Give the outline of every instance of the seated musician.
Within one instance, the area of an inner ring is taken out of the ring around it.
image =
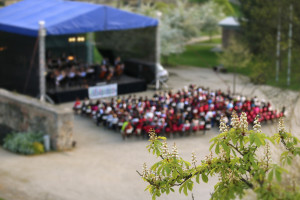
[[[99,78],[102,79],[104,79],[108,70],[106,65],[103,65],[102,63],[100,70]]]
[[[120,77],[123,73],[124,69],[124,65],[121,61],[121,58],[118,56],[115,60],[114,64],[115,68],[115,75],[116,77]]]
[[[108,73],[106,79],[106,81],[110,82],[113,77],[114,71],[114,69],[113,68],[109,68],[108,72],[106,73]]]

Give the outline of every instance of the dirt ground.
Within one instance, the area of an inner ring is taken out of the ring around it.
[[[0,148],[0,196],[6,200],[97,200],[101,199],[108,200],[146,200],[151,198],[148,192],[143,191],[147,185],[137,174],[136,169],[141,171],[144,161],[149,165],[157,160],[146,151],[147,140],[140,138],[129,138],[123,141],[120,134],[95,125],[93,121],[79,116],[75,116],[74,129],[74,137],[78,145],[74,150],[65,152],[54,152],[36,156],[26,156],[16,155]],[[237,82],[237,92],[249,97],[257,96],[261,99],[270,100],[274,108],[280,109],[284,104],[288,109],[287,128],[299,136],[300,117],[298,116],[300,112],[299,93],[289,91],[285,91],[267,86],[259,86],[251,84],[247,78],[239,76]],[[232,84],[232,74],[218,74],[209,69],[186,67],[167,68],[170,73],[170,80],[167,82],[169,89],[178,89],[190,84],[194,84],[227,91]],[[195,151],[197,158],[202,160],[209,152],[209,140],[218,134],[218,130],[215,128],[204,135],[200,132],[195,135],[191,135],[187,137],[176,137],[168,140],[169,144],[176,142],[180,155],[190,162],[191,152]],[[195,185],[193,193],[194,199],[210,199],[210,194],[213,190],[213,185],[217,182],[217,178],[212,178],[208,184]],[[158,199],[172,200],[177,199],[192,199],[191,192],[187,197],[177,192],[163,197]],[[276,125],[269,124],[263,127],[265,132],[276,132]],[[152,95],[154,90],[150,90],[136,95]],[[71,108],[73,103],[68,103],[59,106]],[[293,121],[289,119],[293,116]]]

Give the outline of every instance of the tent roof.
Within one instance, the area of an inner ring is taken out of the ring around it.
[[[0,31],[4,31],[29,36],[37,36],[39,28],[39,21],[45,21],[45,27],[47,31],[47,35],[54,35],[73,34],[100,31],[133,29],[154,26],[158,26],[158,20],[152,18],[113,8],[108,6],[79,2],[59,0],[24,0],[22,1],[0,9]]]
[[[232,17],[228,17],[219,22],[220,27],[221,26],[225,26],[238,27],[240,26],[239,22],[235,19],[237,18]]]

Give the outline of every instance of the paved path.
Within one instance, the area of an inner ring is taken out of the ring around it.
[[[150,195],[143,191],[147,184],[140,179],[135,170],[140,170],[144,160],[149,164],[155,161],[154,157],[148,154],[146,150],[147,141],[140,138],[130,138],[123,141],[120,134],[96,126],[91,120],[83,118],[79,116],[75,116],[74,131],[74,136],[78,144],[74,150],[66,152],[54,152],[38,156],[24,156],[16,155],[0,148],[0,156],[1,160],[0,169],[0,196],[8,200],[72,200],[76,199],[85,200],[144,200],[151,199]],[[178,89],[189,84],[195,84],[216,89],[227,90],[231,84],[232,78],[232,74],[216,74],[210,69],[205,69],[189,67],[177,67],[168,69],[170,73],[169,88]],[[287,111],[299,119],[300,103],[298,98],[298,93],[292,92],[283,92],[277,89],[265,86],[256,86],[250,83],[247,78],[239,77],[237,83],[237,91],[245,95],[251,96],[256,95],[260,98],[269,99],[279,108],[283,101],[287,107],[297,104],[295,113],[292,108]],[[177,137],[169,140],[169,144],[176,142],[180,155],[190,161],[190,155],[192,151],[196,152],[197,158],[202,159],[208,154],[209,143],[208,141],[218,133],[216,128],[204,135],[199,134],[186,137]],[[214,177],[209,184],[200,183],[195,185],[194,194],[195,199],[200,200],[209,199],[210,195],[217,180]],[[159,198],[168,200],[181,199],[192,199],[191,194],[187,197],[183,195],[173,194]],[[144,95],[152,95],[153,89],[139,94]],[[266,131],[276,131],[272,126],[266,126]],[[65,107],[71,107],[72,103],[59,105]],[[292,127],[293,130],[298,129],[298,120],[296,125]]]
[[[209,43],[210,41],[208,40],[212,39],[216,39],[221,38],[221,35],[214,35],[216,36],[212,36],[211,38],[208,36],[203,36],[195,38],[193,38],[186,43],[186,45],[190,45],[196,43],[206,41]]]

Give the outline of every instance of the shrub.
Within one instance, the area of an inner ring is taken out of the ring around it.
[[[34,142],[33,144],[34,154],[40,154],[44,153],[44,145],[42,143],[38,142]]]
[[[5,137],[3,147],[8,150],[17,153],[29,155],[43,153],[44,151],[44,147],[42,143],[43,139],[43,134],[39,133],[27,132],[29,133],[14,133],[10,134]]]
[[[292,200],[296,199],[300,199],[299,185],[294,181],[290,184],[283,184],[282,179],[282,175],[288,172],[285,166],[291,165],[294,158],[300,155],[299,139],[293,136],[285,130],[283,119],[280,119],[277,133],[270,137],[262,133],[260,124],[258,118],[254,122],[253,130],[248,130],[247,114],[242,113],[240,118],[234,113],[231,120],[231,128],[227,126],[223,120],[220,124],[220,134],[211,140],[212,144],[210,148],[212,151],[200,164],[196,164],[197,160],[195,154],[192,152],[192,163],[187,162],[180,157],[175,142],[171,152],[169,149],[165,137],[156,136],[154,130],[150,131],[150,143],[147,147],[150,152],[157,156],[160,160],[149,169],[146,164],[144,164],[142,173],[138,172],[142,179],[150,184],[146,187],[154,199],[164,193],[168,194],[175,191],[174,187],[179,186],[179,192],[188,195],[188,191],[192,191],[194,183],[208,182],[209,176],[219,176],[219,181],[215,186],[212,194],[211,199],[222,199],[226,200],[235,199],[243,199],[247,190],[251,190],[255,192],[258,199],[272,200],[277,199],[288,199]],[[277,164],[272,161],[270,148],[270,144],[275,145],[281,144],[284,148],[283,152],[280,157],[281,164]],[[260,157],[258,152],[263,153]]]

